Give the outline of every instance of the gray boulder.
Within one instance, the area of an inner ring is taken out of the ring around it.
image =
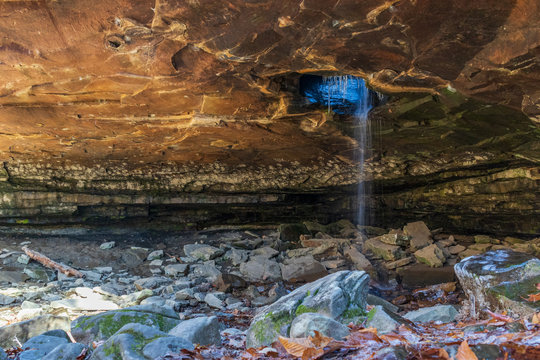
[[[436,305],[436,306],[421,308],[417,310],[409,312],[403,316],[404,318],[417,323],[424,323],[434,321],[439,321],[445,323],[454,321],[459,312],[456,309],[453,305]]]
[[[314,330],[315,330],[326,336],[339,340],[349,335],[350,331],[348,327],[333,319],[323,315],[315,313],[305,313],[298,316],[292,321],[290,331],[290,337],[295,338],[314,336]]]
[[[416,251],[432,244],[433,242],[430,230],[423,221],[416,221],[418,222],[408,223],[403,229],[404,234],[410,238],[410,246],[412,251]]]
[[[55,348],[61,345],[67,344],[70,342],[65,338],[56,336],[44,335],[40,335],[30,339],[23,344],[22,348],[27,349],[20,354],[19,359],[24,360],[37,360],[42,359]]]
[[[384,334],[392,332],[396,330],[401,324],[406,323],[406,320],[403,319],[398,315],[385,310],[382,306],[376,305],[373,309],[369,311],[365,322],[365,326],[369,328],[369,327],[376,328],[379,333]]]
[[[96,315],[79,317],[72,322],[71,327],[71,331],[74,338],[79,342],[86,344],[96,341],[108,339],[125,325],[135,323],[154,327],[162,331],[166,332],[173,328],[180,323],[180,319],[171,307],[162,307],[154,305],[139,305],[120,310],[104,312]]]
[[[294,282],[307,282],[316,280],[327,275],[328,272],[324,266],[311,255],[304,256],[286,260],[280,265],[281,269],[281,273],[284,280]]]
[[[498,250],[487,252],[483,254],[466,258],[454,266],[455,272],[464,291],[470,301],[474,301],[476,309],[488,308],[494,311],[506,310],[513,314],[521,317],[528,316],[540,310],[540,302],[529,302],[525,300],[529,295],[539,292],[535,285],[540,283],[540,259],[527,254],[510,250]]]
[[[194,346],[191,342],[185,339],[178,337],[168,336],[159,338],[149,343],[144,347],[142,351],[144,356],[149,359],[156,359],[171,353],[178,353],[181,349],[193,350]]]
[[[18,345],[13,340],[15,336],[19,341],[24,342],[31,338],[39,335],[49,330],[58,329],[62,329],[68,331],[70,330],[70,322],[68,317],[49,315],[42,315],[44,316],[39,316],[32,319],[0,327],[0,346],[4,348],[10,348]]]
[[[368,288],[369,276],[363,271],[341,271],[327,276],[311,283],[305,284],[287,295],[282,297],[274,303],[261,309],[253,319],[250,327],[247,331],[247,347],[257,347],[271,344],[280,336],[288,336],[291,323],[298,315],[310,312],[324,315],[332,319],[347,323],[361,315],[365,315],[365,300]]]
[[[250,261],[241,264],[240,268],[240,272],[245,276],[247,280],[254,282],[273,282],[281,280],[281,270],[279,265],[276,261],[268,259],[266,257],[259,256],[255,257],[251,257]]]
[[[172,339],[168,334],[153,327],[139,324],[127,324],[120,329],[104,343],[95,350],[90,359],[93,360],[114,360],[118,359],[141,360],[155,359],[168,353],[171,348],[180,349],[182,348],[193,349],[193,345],[188,341],[184,339]],[[156,345],[150,345],[157,341]]]
[[[71,360],[75,359],[82,353],[85,348],[87,349],[87,354],[91,353],[87,346],[79,343],[69,343],[63,344],[58,346],[48,353],[46,359],[49,360]]]
[[[206,345],[221,345],[221,339],[219,327],[219,323],[217,317],[213,316],[211,317],[199,317],[184,321],[169,331],[169,335],[183,338],[195,344]]]

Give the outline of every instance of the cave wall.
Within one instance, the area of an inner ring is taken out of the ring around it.
[[[191,228],[221,222],[271,222],[311,217],[327,222],[339,217],[354,217],[356,183],[366,180],[377,194],[370,201],[374,221],[390,226],[404,219],[421,217],[434,224],[470,231],[538,234],[538,125],[540,106],[538,59],[540,36],[539,2],[534,0],[470,1],[443,2],[432,0],[384,1],[318,0],[289,1],[253,0],[247,1],[95,0],[90,8],[86,1],[5,1],[0,3],[0,166],[0,223],[15,225],[83,223],[110,221],[159,221]],[[393,95],[392,101],[371,114],[377,146],[364,174],[359,174],[353,151],[357,146],[345,119],[333,118],[322,110],[308,109],[298,92],[298,79],[301,74],[348,74],[364,77],[372,88]]]

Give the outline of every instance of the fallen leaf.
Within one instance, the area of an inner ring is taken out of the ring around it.
[[[514,319],[513,319],[505,314],[500,314],[492,312],[488,309],[485,309],[487,310],[483,310],[487,313],[494,319],[505,322],[514,322]]]
[[[527,298],[523,298],[527,301],[531,302],[535,302],[540,301],[540,293],[536,293],[538,294],[530,294]]]
[[[316,336],[312,337],[310,335],[309,339],[316,348],[323,348],[327,346],[330,342],[334,340],[333,338],[324,336],[320,332],[315,330],[314,332]]]
[[[307,338],[298,338],[292,339],[279,336],[278,339],[288,353],[294,356],[298,357],[302,357],[306,350],[313,347],[313,343]]]
[[[534,324],[540,324],[540,313],[537,313],[533,314],[531,322]]]
[[[471,349],[468,344],[466,340],[464,341],[463,341],[458,349],[456,356],[456,360],[478,360],[477,356],[475,354]]]

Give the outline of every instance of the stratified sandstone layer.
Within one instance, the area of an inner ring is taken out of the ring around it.
[[[538,219],[538,141],[537,124],[540,114],[539,63],[540,25],[538,0],[464,1],[305,0],[301,1],[239,1],[108,0],[68,1],[0,1],[0,162],[0,223],[85,222],[93,218],[108,219],[169,217],[172,222],[195,225],[224,221],[271,221],[277,218],[353,216],[355,183],[372,179],[376,194],[371,205],[381,221],[420,214],[437,224],[494,232],[494,224],[507,232],[539,233]],[[360,177],[354,154],[358,146],[346,119],[331,119],[322,111],[307,108],[298,90],[298,78],[303,74],[347,74],[365,77],[374,89],[399,95],[373,118],[391,125],[377,134],[382,144],[402,144],[391,151],[376,147],[366,173]],[[491,104],[496,111],[483,113],[482,105],[467,106],[446,91],[446,87]],[[410,92],[423,93],[412,100]]]

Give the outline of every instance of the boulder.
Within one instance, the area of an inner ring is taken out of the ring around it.
[[[432,244],[433,242],[430,231],[423,221],[418,221],[416,222],[408,223],[403,229],[404,234],[410,238],[410,247],[412,251],[415,251]]]
[[[454,321],[459,312],[456,309],[453,305],[436,305],[436,306],[421,308],[417,310],[409,312],[402,317],[416,323],[424,323],[434,321],[439,321],[445,323],[449,322]]]
[[[419,263],[420,262],[432,267],[442,267],[446,259],[443,252],[436,244],[433,244],[416,251],[414,254]]]
[[[57,346],[50,352],[46,355],[46,360],[71,360],[75,359],[82,353],[84,349],[88,349],[88,347],[83,344],[79,343],[66,343]],[[87,350],[87,353],[90,354],[90,350]]]
[[[4,326],[0,328],[0,346],[4,348],[10,348],[18,345],[13,340],[16,336],[19,341],[24,342],[31,338],[39,335],[49,330],[58,329],[62,329],[68,331],[70,330],[70,322],[68,317],[49,315],[43,315],[32,319]]]
[[[194,345],[185,339],[177,338],[173,338],[166,333],[158,330],[157,328],[140,324],[131,323],[125,325],[121,328],[104,343],[96,349],[89,360],[114,360],[118,359],[145,360],[155,359],[165,355],[170,351],[170,348],[181,349],[183,348],[192,350]],[[155,342],[157,344],[150,345]]]
[[[187,264],[173,264],[165,266],[164,271],[166,275],[174,277],[182,276],[186,275],[189,269],[189,265]]]
[[[521,316],[528,316],[540,310],[540,302],[529,302],[524,300],[530,295],[538,293],[536,286],[540,281],[540,260],[528,254],[506,250],[488,251],[483,254],[469,257],[454,266],[455,271],[461,285],[469,300],[474,301],[476,309],[488,308],[493,311],[508,311],[513,314]]]
[[[211,260],[216,258],[224,254],[224,250],[216,247],[204,244],[186,244],[183,249],[186,256],[197,259],[205,261]]]
[[[96,341],[104,340],[110,337],[126,324],[140,324],[157,328],[158,330],[166,332],[170,330],[180,323],[180,320],[172,308],[163,306],[149,305],[139,305],[120,310],[110,311],[95,315],[79,317],[72,322],[71,327],[71,331],[74,338],[79,342],[86,344]]]
[[[291,322],[298,316],[304,313],[317,313],[338,321],[347,323],[365,314],[365,302],[369,280],[368,274],[363,271],[340,271],[310,283],[303,285],[287,295],[282,297],[274,303],[263,308],[255,315],[247,332],[247,347],[257,347],[271,344],[280,336],[289,336]]]
[[[276,261],[268,259],[265,257],[251,257],[250,261],[249,261],[240,265],[240,272],[245,276],[247,280],[254,282],[273,282],[281,280],[281,270],[279,265]]]
[[[169,335],[183,338],[195,344],[204,345],[221,345],[221,338],[218,319],[214,316],[211,317],[199,317],[184,321],[183,321],[175,327],[169,331]]]
[[[296,282],[307,282],[316,280],[327,275],[328,273],[325,267],[311,255],[285,260],[280,266],[283,279],[287,281]]]
[[[229,250],[224,254],[223,259],[231,261],[232,265],[237,266],[247,261],[249,257],[248,252],[248,251],[233,248]]]
[[[404,254],[400,247],[395,245],[390,245],[377,240],[377,238],[368,239],[365,243],[365,247],[371,251],[375,256],[381,257],[385,260],[390,261],[394,261],[402,258]]]
[[[401,324],[406,323],[406,320],[403,319],[398,315],[386,310],[380,305],[376,305],[375,307],[368,312],[365,323],[365,326],[369,328],[369,327],[376,328],[379,333],[384,334],[395,331]]]
[[[39,360],[43,358],[57,347],[61,345],[69,344],[69,340],[63,337],[47,335],[38,335],[40,336],[33,337],[24,343],[22,346],[23,349],[28,349],[20,354],[19,358],[25,360]]]
[[[292,321],[290,331],[290,337],[295,338],[301,338],[315,335],[314,330],[319,332],[323,335],[340,340],[349,335],[350,331],[348,327],[333,319],[317,313],[305,313],[298,316]]]
[[[218,289],[218,291],[225,292],[229,292],[233,289],[242,289],[247,287],[247,283],[244,279],[239,276],[228,273],[220,274],[217,278],[213,283],[214,287]]]

